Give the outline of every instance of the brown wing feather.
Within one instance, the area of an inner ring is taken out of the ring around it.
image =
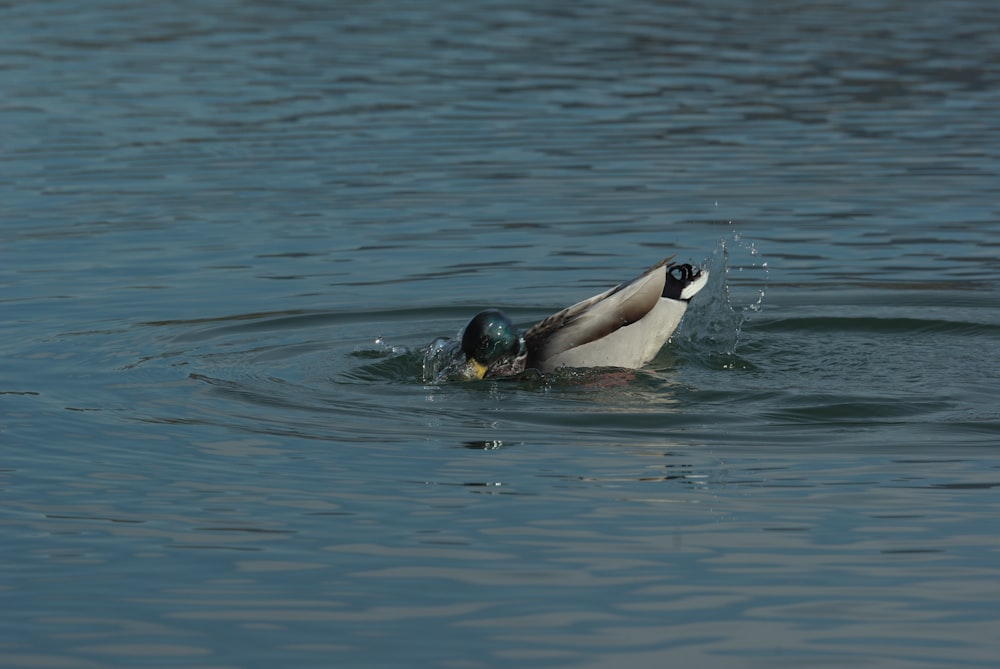
[[[666,271],[662,269],[673,256],[664,259],[633,280],[569,307],[543,320],[525,333],[525,339],[529,353],[528,366],[533,366],[559,353],[606,336],[624,326],[639,320],[655,307],[662,294],[666,279]]]

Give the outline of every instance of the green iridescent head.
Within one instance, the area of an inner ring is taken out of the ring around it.
[[[502,311],[491,309],[480,312],[467,325],[462,336],[461,348],[467,359],[471,376],[482,379],[489,369],[496,364],[516,357],[521,353],[522,341],[520,334],[511,320]]]

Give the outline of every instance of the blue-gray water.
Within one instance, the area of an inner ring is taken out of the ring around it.
[[[5,3],[0,17],[0,667],[665,667],[994,667],[1000,649],[1000,42],[993,0],[846,2],[373,3],[100,2]],[[438,336],[453,336],[478,308],[498,305],[524,324],[630,277],[669,253],[714,272],[672,341],[646,371],[599,371],[520,381],[436,384],[423,378],[421,349]]]

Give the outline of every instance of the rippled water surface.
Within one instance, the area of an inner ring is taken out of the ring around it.
[[[1000,12],[993,2],[687,3],[259,3],[221,1],[204,3],[18,2],[0,8],[0,516],[0,665],[7,667],[664,667],[993,667],[1000,652],[1000,205]],[[509,381],[439,383],[424,373],[424,350],[437,337],[453,337],[479,308],[499,306],[524,325],[634,275],[668,254],[709,268],[712,278],[667,346],[647,369],[570,371]]]

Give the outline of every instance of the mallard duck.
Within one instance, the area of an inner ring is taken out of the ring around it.
[[[609,367],[640,368],[656,355],[679,324],[690,299],[704,287],[708,278],[708,272],[688,264],[674,264],[669,256],[634,279],[567,308],[541,321],[522,334],[502,311],[491,309],[480,312],[466,325],[461,338],[461,351],[465,357],[465,375],[469,378],[500,377],[514,375],[531,368],[546,372],[562,367]]]

